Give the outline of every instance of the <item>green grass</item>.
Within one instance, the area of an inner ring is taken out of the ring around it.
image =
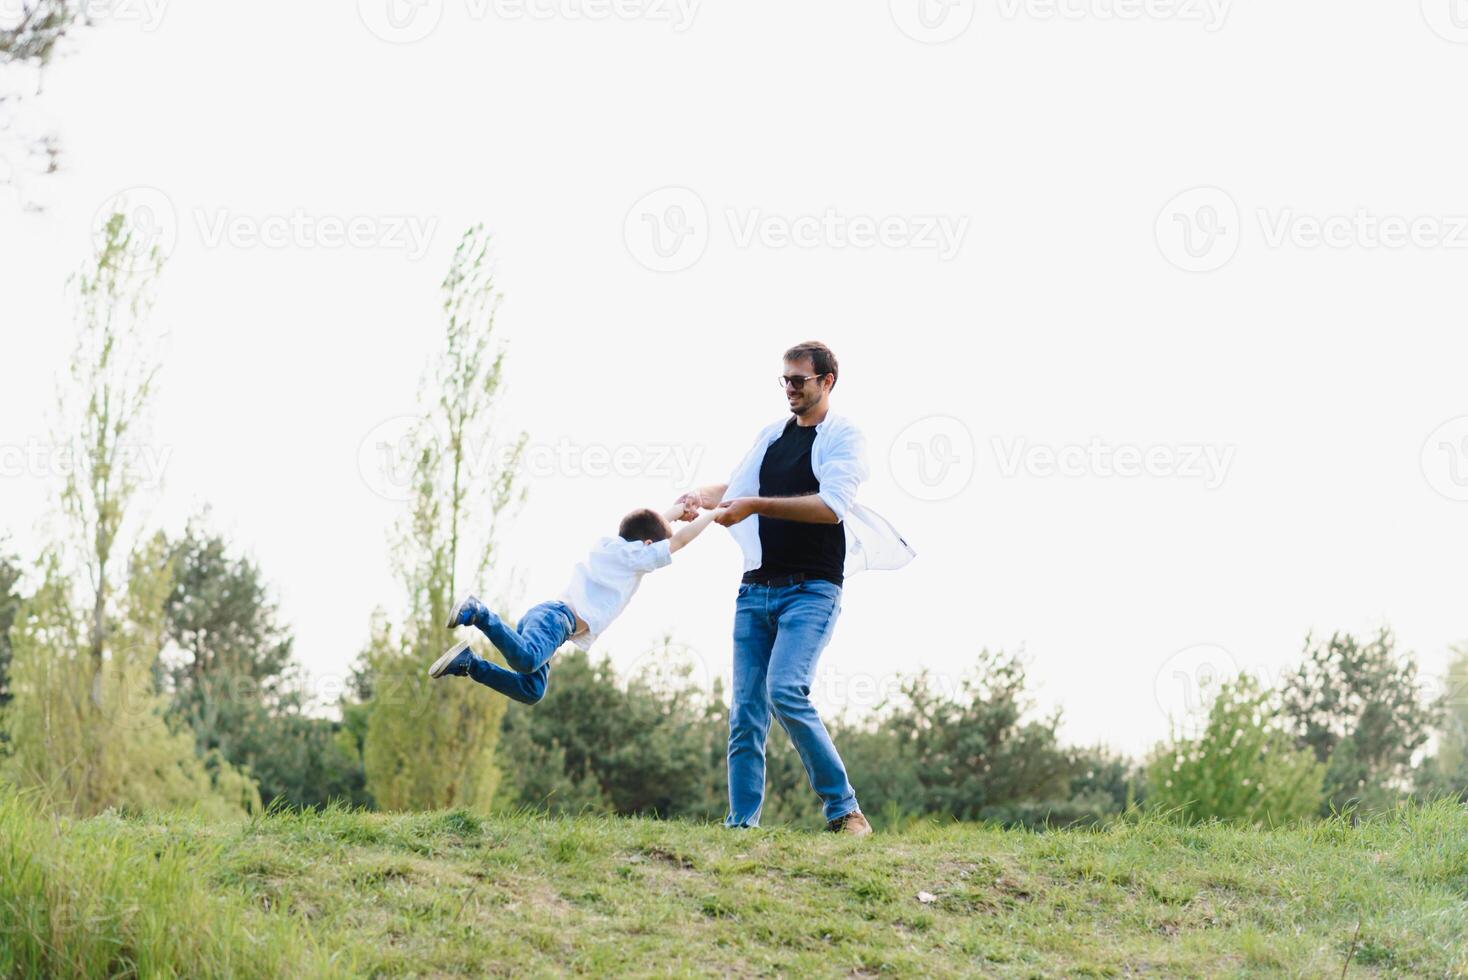
[[[239,824],[212,824],[186,816],[113,816],[55,822],[0,794],[0,976],[636,975],[1153,976],[1468,976],[1468,811],[1442,803],[1353,826],[1340,820],[1273,831],[1177,826],[1150,818],[1101,830],[1033,833],[966,826],[924,826],[858,841],[786,830],[730,832],[717,827],[616,818],[477,817],[461,811],[400,815],[358,813],[274,814]]]

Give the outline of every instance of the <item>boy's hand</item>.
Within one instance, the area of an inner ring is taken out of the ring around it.
[[[684,494],[675,501],[675,505],[681,505],[682,511],[677,520],[684,521],[691,521],[699,515],[700,509],[700,501],[696,492]]]

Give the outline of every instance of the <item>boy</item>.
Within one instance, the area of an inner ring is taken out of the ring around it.
[[[456,643],[429,668],[430,677],[467,676],[522,703],[535,704],[544,696],[551,657],[568,638],[583,650],[589,650],[596,639],[628,605],[644,574],[671,563],[671,555],[693,541],[723,510],[703,512],[674,533],[670,521],[686,519],[689,512],[681,501],[662,515],[650,509],[639,509],[625,516],[620,525],[618,536],[599,539],[586,559],[573,570],[572,580],[559,599],[532,607],[513,630],[471,594],[464,597],[453,610],[446,627],[474,626],[486,635],[513,669],[507,670],[474,655],[467,640]]]

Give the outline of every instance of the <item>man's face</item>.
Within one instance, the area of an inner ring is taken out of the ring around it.
[[[829,376],[815,377],[816,372],[811,358],[807,357],[796,361],[785,360],[783,367],[784,378],[803,377],[808,379],[798,386],[793,385],[787,381],[784,388],[790,410],[793,414],[802,415],[819,406],[825,398],[828,384],[831,380]]]

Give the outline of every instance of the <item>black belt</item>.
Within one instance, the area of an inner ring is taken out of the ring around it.
[[[841,587],[841,582],[824,575],[800,573],[771,577],[756,577],[754,572],[745,573],[741,584],[757,584],[770,587],[781,588],[802,583],[808,581],[825,581]]]

